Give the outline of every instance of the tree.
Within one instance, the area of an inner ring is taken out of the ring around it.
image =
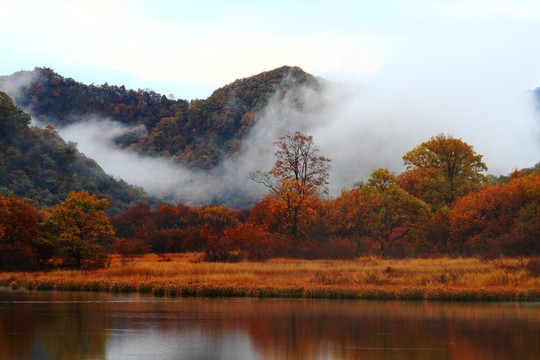
[[[209,261],[230,261],[239,259],[239,251],[230,237],[223,236],[225,229],[236,227],[239,223],[238,216],[238,212],[230,210],[223,206],[208,206],[201,209],[201,216],[202,228],[200,231],[200,236],[201,242],[205,243],[205,259]]]
[[[114,244],[115,252],[120,255],[122,265],[125,265],[129,263],[133,262],[135,257],[139,257],[145,254],[150,252],[151,248],[149,245],[145,244],[142,240],[138,239],[127,239],[121,238]]]
[[[268,172],[258,171],[250,174],[252,181],[266,185],[271,191],[272,195],[279,199],[283,207],[283,221],[286,225],[288,235],[293,239],[293,248],[298,245],[298,240],[301,235],[300,229],[304,217],[312,213],[309,206],[311,198],[327,193],[329,159],[320,154],[320,148],[314,144],[312,137],[304,135],[298,131],[293,134],[289,133],[282,137],[278,138],[277,144],[276,161],[273,168]]]
[[[17,138],[19,139],[24,129],[26,129],[31,121],[31,117],[19,108],[15,106],[12,99],[5,93],[0,91],[0,121],[2,125],[0,127],[0,149],[5,144],[13,144]]]
[[[366,187],[373,188],[381,192],[383,192],[389,187],[396,183],[396,178],[395,174],[387,169],[383,168],[379,168],[373,172],[367,182]]]
[[[38,243],[37,239],[38,235],[38,222],[37,211],[23,200],[14,196],[7,200],[0,195],[0,270],[29,270],[37,267],[40,259],[37,258]]]
[[[325,194],[329,191],[326,186],[328,182],[329,159],[319,154],[320,150],[319,146],[314,144],[312,136],[307,136],[297,131],[297,132],[280,137],[276,143],[278,150],[275,154],[276,160],[273,168],[267,173],[259,171],[250,174],[253,181],[263,184],[269,188],[275,193],[279,194],[282,190],[282,186],[284,182],[295,183],[296,191],[302,194],[309,194],[321,192]]]
[[[115,242],[114,231],[105,212],[109,206],[108,199],[98,199],[96,195],[91,195],[86,191],[79,192],[70,192],[68,197],[64,202],[53,207],[49,217],[45,220],[43,227],[59,255],[63,260],[66,266],[80,269],[83,264],[96,266],[103,265],[106,257],[104,250]]]
[[[273,255],[276,244],[270,233],[262,228],[264,227],[251,223],[246,223],[242,224],[238,224],[235,228],[226,228],[223,233],[223,238],[225,242],[235,244],[247,259],[257,261],[265,260],[269,258]]]
[[[450,233],[450,245],[454,252],[490,257],[501,255],[512,256],[537,255],[540,251],[540,172],[529,175],[514,174],[509,182],[489,186],[479,192],[469,194],[457,200],[453,205],[449,213]]]
[[[423,184],[413,186],[423,189],[422,199],[438,207],[451,204],[458,198],[478,189],[487,182],[487,177],[480,173],[488,169],[482,161],[482,155],[476,154],[472,147],[461,140],[446,135],[440,134],[403,155],[404,164],[408,170],[415,169],[414,180]],[[409,175],[410,180],[414,178]]]
[[[328,207],[327,214],[326,226],[334,238],[348,239],[356,244],[357,251],[365,253],[369,253],[372,248],[372,242],[369,238],[372,230],[372,224],[376,223],[377,215],[377,210],[380,206],[381,200],[371,194],[363,188],[355,188],[351,190],[343,190],[339,197],[330,202]]]
[[[395,182],[395,176],[385,169],[378,169],[373,172],[364,189],[368,194],[376,199],[375,214],[374,221],[369,225],[372,239],[380,246],[381,253],[385,256],[405,256],[404,251],[409,251],[412,246],[396,246],[400,240],[413,237],[412,235],[418,232],[424,224],[428,222],[431,216],[431,207],[423,201],[411,195],[399,187]]]

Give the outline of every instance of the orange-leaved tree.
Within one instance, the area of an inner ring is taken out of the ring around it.
[[[343,190],[339,196],[328,204],[326,214],[326,226],[334,239],[350,240],[356,244],[356,250],[358,253],[347,255],[354,256],[359,253],[368,253],[372,252],[372,242],[370,238],[373,225],[376,221],[377,217],[377,210],[380,206],[382,200],[377,197],[371,195],[365,189],[359,188],[355,188],[351,190]]]
[[[235,228],[226,228],[223,233],[223,241],[228,244],[232,244],[241,254],[240,255],[250,260],[258,261],[265,260],[273,256],[276,247],[276,243],[269,232],[265,230],[262,226],[251,223],[246,223],[242,224],[238,224]]]
[[[450,245],[455,253],[468,254],[490,257],[502,255],[511,256],[538,255],[540,251],[540,172],[527,175],[514,174],[509,182],[505,184],[501,183],[489,186],[480,192],[470,194],[457,200],[452,207],[449,214],[450,230]]]
[[[229,261],[236,260],[238,256],[234,242],[229,238],[222,236],[226,229],[235,227],[239,222],[238,217],[238,213],[223,206],[208,206],[201,209],[201,214],[202,228],[200,232],[201,241],[205,244],[205,259],[209,261]]]
[[[40,266],[41,260],[45,261],[48,259],[39,259],[39,255],[43,255],[39,248],[40,243],[38,237],[38,218],[37,211],[23,199],[14,196],[8,199],[0,196],[0,270],[29,270],[34,269]]]
[[[294,248],[299,245],[298,240],[302,237],[301,225],[304,221],[303,217],[308,216],[312,213],[309,206],[310,198],[317,197],[328,192],[327,186],[328,182],[329,159],[320,154],[320,148],[313,142],[313,138],[297,131],[280,137],[276,143],[278,149],[275,154],[276,161],[272,169],[268,172],[257,171],[250,174],[252,181],[263,184],[270,189],[272,197],[278,198],[284,211],[282,221],[286,229],[286,235],[292,239]]]

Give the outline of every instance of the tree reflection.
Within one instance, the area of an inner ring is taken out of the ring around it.
[[[530,304],[488,304],[314,300],[230,299],[157,299],[134,296],[114,298],[112,294],[0,292],[0,359],[99,359],[146,358],[153,355],[161,359],[231,358],[292,359],[390,359],[535,359],[540,352],[540,309]]]

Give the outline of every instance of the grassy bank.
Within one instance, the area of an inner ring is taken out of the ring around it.
[[[148,255],[124,266],[117,257],[108,268],[89,271],[62,270],[49,272],[32,272],[0,273],[0,286],[41,290],[107,291],[122,293],[141,292],[159,296],[266,297],[388,299],[412,299],[460,301],[540,301],[540,284],[538,259],[499,259],[487,261],[469,258],[450,259],[446,258],[394,260],[371,257],[363,257],[352,260],[317,260],[273,259],[266,262],[210,263],[201,261],[201,254],[174,254],[166,256]]]

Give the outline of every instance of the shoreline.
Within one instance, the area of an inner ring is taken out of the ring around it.
[[[117,294],[143,294],[169,298],[184,297],[233,298],[279,298],[302,299],[332,299],[377,300],[433,301],[454,302],[540,302],[540,289],[501,289],[443,288],[423,288],[377,286],[354,289],[342,287],[254,287],[201,284],[196,285],[182,284],[168,284],[156,282],[134,284],[130,282],[96,282],[90,281],[85,283],[65,281],[52,282],[47,280],[33,280],[25,283],[13,282],[9,284],[0,283],[0,287],[16,291],[22,288],[28,291],[64,291],[87,292],[107,292]]]
[[[535,269],[531,270],[530,264],[539,264],[536,258],[524,259],[502,258],[488,261],[474,258],[388,259],[373,257],[363,257],[351,260],[325,260],[273,259],[263,262],[216,263],[202,261],[201,253],[186,253],[161,255],[151,254],[138,258],[127,264],[119,257],[112,257],[110,267],[93,270],[56,270],[48,272],[0,272],[0,287],[44,291],[96,291],[128,294],[133,293],[148,294],[158,297],[204,297],[342,299],[443,301],[483,301],[540,302],[540,278]]]

